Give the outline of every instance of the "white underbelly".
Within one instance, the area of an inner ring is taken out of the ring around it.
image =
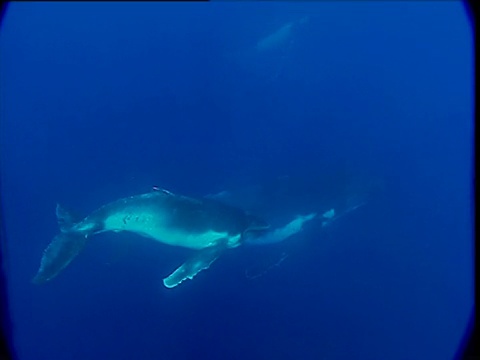
[[[216,245],[220,241],[227,239],[229,244],[235,241],[235,237],[232,237],[226,233],[212,231],[208,231],[203,233],[189,233],[182,231],[176,231],[161,229],[157,229],[150,232],[143,233],[139,232],[137,234],[152,238],[163,243],[173,246],[179,246],[194,249],[200,249]],[[237,240],[240,238],[237,235]]]
[[[226,239],[228,243],[227,247],[235,247],[239,245],[240,235],[230,235],[226,232],[219,232],[211,230],[200,233],[190,233],[182,229],[167,227],[165,220],[157,215],[153,216],[149,214],[139,214],[135,215],[121,214],[118,213],[108,217],[104,221],[104,231],[112,231],[116,232],[125,231],[132,232],[144,237],[150,238],[168,245],[175,246],[179,246],[194,249],[200,249],[215,245],[220,241],[224,241]]]

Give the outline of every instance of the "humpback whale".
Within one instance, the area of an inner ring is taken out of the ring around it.
[[[166,190],[156,189],[157,191],[125,198],[106,204],[79,221],[61,206],[57,205],[56,213],[60,231],[44,251],[38,271],[32,282],[39,284],[49,281],[58,275],[80,252],[91,237],[96,234],[109,231],[115,232],[126,231],[170,245],[183,247],[195,250],[194,255],[162,281],[167,288],[173,288],[187,279],[191,279],[202,270],[206,269],[227,249],[238,247],[246,236],[252,237],[250,233],[260,234],[269,228],[269,223],[238,208],[210,199],[197,199],[174,194]]]
[[[257,52],[266,52],[273,51],[277,50],[291,42],[296,28],[307,23],[310,17],[306,16],[303,18],[285,23],[274,31],[263,37],[259,39],[255,47]]]

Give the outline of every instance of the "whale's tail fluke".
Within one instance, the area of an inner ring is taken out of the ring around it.
[[[83,248],[86,242],[87,238],[85,235],[76,233],[59,233],[53,240],[44,251],[41,261],[40,267],[36,275],[32,281],[36,284],[41,284],[50,280],[60,273],[77,255]]]
[[[59,205],[57,205],[56,212],[58,223],[60,228],[60,232],[45,249],[41,260],[40,267],[32,282],[36,284],[44,283],[50,280],[60,273],[78,254],[82,250],[86,243],[89,234],[82,232],[72,230],[72,227],[79,221],[71,213]]]

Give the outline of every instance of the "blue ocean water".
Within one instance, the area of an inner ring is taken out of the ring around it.
[[[6,268],[15,348],[19,359],[389,359],[453,359],[463,337],[473,308],[472,176],[473,112],[473,42],[471,30],[462,2],[419,2],[45,3],[10,3],[0,34],[2,191],[7,235]],[[228,252],[197,277],[173,289],[164,288],[161,281],[188,257],[189,250],[165,246],[131,234],[103,234],[93,238],[82,253],[56,278],[41,287],[31,283],[44,249],[58,231],[55,215],[57,201],[85,215],[111,200],[150,191],[153,185],[196,198],[229,190],[243,206],[276,223],[305,211],[323,211],[359,198],[367,204],[326,227],[314,224],[285,242],[261,247],[244,247]]]

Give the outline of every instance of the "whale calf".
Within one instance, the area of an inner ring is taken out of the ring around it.
[[[85,218],[78,220],[62,207],[57,204],[56,213],[60,231],[44,251],[38,272],[32,281],[37,284],[45,283],[58,275],[79,253],[91,237],[96,234],[109,231],[116,232],[127,231],[173,246],[178,246],[195,250],[195,254],[162,281],[167,288],[173,288],[187,279],[191,279],[202,270],[206,269],[227,249],[238,247],[246,237],[251,238],[253,232],[259,236],[269,228],[269,223],[238,208],[207,198],[197,199],[175,194],[163,189],[157,189],[149,193],[123,198],[100,207]]]

